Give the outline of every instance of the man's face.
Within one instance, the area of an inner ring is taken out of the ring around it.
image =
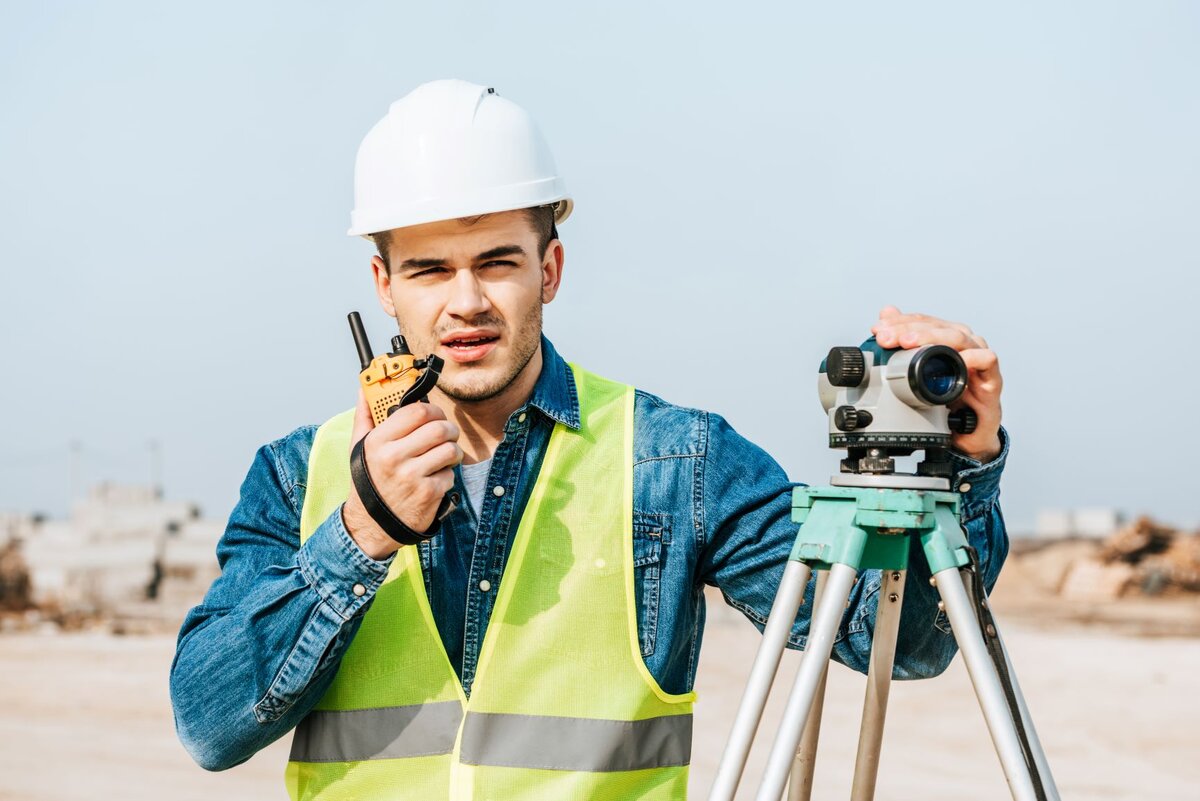
[[[447,362],[437,386],[442,393],[460,402],[482,401],[497,395],[513,382],[539,350],[543,303],[552,301],[561,278],[562,248],[556,239],[539,258],[537,237],[524,211],[489,214],[471,223],[451,220],[392,230],[389,249],[390,276],[378,256],[373,259],[377,292],[384,310],[396,318],[412,352],[419,357],[435,352]]]

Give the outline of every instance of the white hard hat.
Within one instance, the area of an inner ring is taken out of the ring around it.
[[[421,85],[391,105],[386,116],[369,131],[358,150],[355,171],[355,205],[348,234],[365,236],[387,230],[424,223],[553,204],[556,224],[566,219],[574,207],[547,144],[528,112],[496,94],[494,89],[459,80],[437,80]]]

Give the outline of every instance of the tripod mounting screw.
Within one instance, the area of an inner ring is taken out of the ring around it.
[[[828,380],[832,385],[840,387],[856,387],[861,384],[866,372],[865,358],[863,352],[857,347],[834,347],[829,352],[826,359],[826,369]]]

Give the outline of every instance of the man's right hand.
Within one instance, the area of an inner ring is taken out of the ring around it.
[[[414,531],[423,532],[432,526],[441,500],[454,484],[453,467],[461,462],[463,452],[457,444],[459,430],[438,407],[430,403],[413,403],[398,410],[376,427],[364,397],[360,389],[351,438],[351,448],[365,436],[364,455],[371,479],[380,496],[394,514]],[[342,511],[344,523],[349,533],[364,552],[373,559],[382,560],[398,550],[400,545],[383,531],[367,513],[353,486]]]

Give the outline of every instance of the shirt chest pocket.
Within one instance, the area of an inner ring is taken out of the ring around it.
[[[654,514],[635,511],[633,518],[633,569],[635,608],[640,649],[643,656],[648,656],[654,652],[659,614],[661,571],[666,549],[671,539],[671,516],[667,514]],[[590,556],[567,536],[539,536],[538,555],[545,569],[565,573],[569,571],[582,571],[598,576],[618,576],[623,569],[621,564]]]
[[[671,537],[671,516],[667,514],[654,514],[635,511],[633,522],[633,556],[634,590],[639,640],[642,656],[649,656],[654,652],[658,620],[662,563],[665,557],[664,549],[669,545]]]

